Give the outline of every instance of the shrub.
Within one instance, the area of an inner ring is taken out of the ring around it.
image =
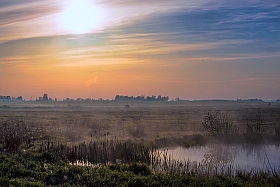
[[[147,165],[138,163],[133,162],[135,163],[133,163],[129,165],[129,170],[133,172],[134,174],[139,175],[137,174],[144,175],[149,175],[151,174],[151,170],[150,169]]]
[[[145,179],[144,181],[143,177],[136,176],[136,177],[131,178],[131,179],[128,184],[127,186],[130,187],[144,187],[149,186],[145,184]]]
[[[275,134],[274,135],[274,139],[278,141],[280,140],[280,127],[279,126],[274,128]]]
[[[264,124],[263,121],[263,119],[259,116],[257,114],[250,124],[246,124],[246,133],[257,135],[262,135],[266,133],[267,129]]]
[[[0,180],[0,186],[9,186],[9,179],[6,177],[1,177]]]
[[[245,135],[246,139],[252,142],[258,142],[262,140],[263,136],[267,131],[267,129],[263,122],[263,120],[260,116],[256,115],[254,119],[250,122],[252,123],[247,123],[246,126]]]
[[[214,114],[208,113],[208,115],[204,117],[202,124],[205,130],[209,133],[213,135],[230,135],[237,134],[239,131],[239,129],[234,125],[232,121],[229,121],[226,115],[219,111]]]
[[[145,130],[143,126],[139,124],[135,124],[137,125],[133,128],[132,127],[128,129],[130,135],[131,135],[135,138],[142,138],[146,136]]]

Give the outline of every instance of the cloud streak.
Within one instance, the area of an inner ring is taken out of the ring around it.
[[[13,90],[12,86],[6,85],[3,80],[10,78],[20,72],[20,76],[10,81],[10,85],[20,85],[16,81],[25,80],[25,84],[29,84],[32,76],[40,76],[36,85],[40,87],[39,79],[47,84],[49,90],[59,89],[59,84],[68,86],[66,90],[71,90],[71,81],[75,87],[75,91],[79,89],[88,94],[94,94],[93,90],[101,94],[110,95],[118,94],[121,89],[134,88],[136,94],[165,94],[165,95],[196,98],[205,96],[199,92],[209,92],[209,97],[213,97],[220,90],[221,98],[232,92],[231,97],[235,94],[234,98],[249,93],[259,92],[261,96],[265,95],[263,90],[268,87],[272,90],[266,96],[273,99],[279,91],[279,80],[280,24],[280,13],[279,2],[272,0],[265,1],[253,0],[245,0],[241,2],[205,0],[194,1],[176,0],[172,1],[166,0],[144,1],[128,0],[98,0],[92,1],[100,8],[102,15],[101,25],[84,34],[76,35],[66,31],[59,23],[60,16],[68,1],[46,0],[48,1],[20,0],[11,1],[0,0],[0,85],[6,90]],[[146,89],[141,93],[137,93],[141,88]],[[55,76],[47,83],[48,77]],[[175,93],[168,93],[172,89]]]

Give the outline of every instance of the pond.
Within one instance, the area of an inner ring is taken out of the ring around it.
[[[170,155],[171,159],[184,162],[185,161],[192,162],[196,162],[200,164],[224,167],[234,168],[235,171],[238,170],[250,172],[251,171],[265,171],[276,172],[280,173],[280,150],[279,145],[268,144],[270,145],[215,145],[199,146],[187,148],[179,147],[172,147],[161,149],[159,150]]]

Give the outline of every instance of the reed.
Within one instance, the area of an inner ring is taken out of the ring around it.
[[[66,161],[72,165],[78,165],[95,167],[100,165],[142,163],[148,165],[152,171],[161,173],[170,174],[209,177],[217,176],[234,177],[244,175],[256,176],[264,173],[270,176],[279,175],[279,171],[276,171],[271,165],[268,159],[263,161],[267,169],[263,170],[255,168],[248,169],[242,168],[232,163],[216,162],[209,162],[205,161],[199,162],[187,160],[180,161],[173,158],[173,155],[168,153],[168,150],[160,151],[155,148],[146,146],[142,143],[130,141],[120,141],[116,139],[110,140],[107,139],[102,141],[91,141],[87,143],[85,142],[75,145],[59,143],[60,142],[49,142],[45,145],[40,147],[40,152],[49,154],[56,158],[55,160],[62,160]]]
[[[48,141],[47,145],[41,145],[39,152],[46,152],[51,154],[60,159],[66,160],[73,164],[78,160],[82,162],[88,162],[93,164],[98,163],[106,164],[109,163],[127,163],[138,162],[145,163],[149,164],[151,159],[150,156],[151,149],[143,144],[131,141],[118,141],[117,139],[109,140],[107,139],[102,141],[91,141],[87,143],[85,142],[76,145],[56,142],[52,142]]]

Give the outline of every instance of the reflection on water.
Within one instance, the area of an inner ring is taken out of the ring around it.
[[[221,165],[228,164],[233,164],[236,156],[238,154],[238,150],[237,148],[232,146],[233,147],[226,147],[228,148],[217,146],[211,146],[209,150],[204,153],[204,158],[202,161],[202,162],[207,164],[218,165],[223,164]]]
[[[220,166],[229,166],[247,171],[254,170],[268,170],[273,171],[280,172],[280,151],[279,146],[273,145],[210,145],[208,146],[203,146],[187,148],[177,147],[169,148],[164,150],[171,154],[173,159],[176,160],[184,161],[186,160],[191,162],[195,161],[201,163],[217,167]]]

